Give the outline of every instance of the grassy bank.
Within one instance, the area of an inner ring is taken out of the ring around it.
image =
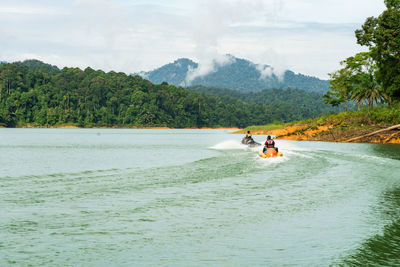
[[[378,107],[362,109],[361,111],[340,113],[313,119],[283,124],[278,123],[261,126],[252,126],[234,133],[244,134],[248,129],[254,134],[265,134],[276,135],[278,139],[295,140],[324,141],[345,142],[353,138],[373,133],[375,131],[385,129],[391,126],[400,124],[400,105],[389,107]],[[383,132],[355,140],[358,142],[379,143],[400,143],[400,129],[396,128],[388,131]]]

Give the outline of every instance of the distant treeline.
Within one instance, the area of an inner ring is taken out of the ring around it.
[[[123,73],[97,71],[90,68],[83,70],[76,68],[65,68],[61,70],[55,67],[36,60],[27,61],[8,64],[0,64],[0,125],[10,127],[31,125],[38,126],[73,125],[84,127],[101,126],[158,126],[181,127],[244,127],[249,125],[264,124],[276,121],[281,121],[285,122],[319,116],[333,110],[323,103],[321,95],[300,90],[268,90],[257,93],[242,94],[220,89],[192,88],[192,91],[166,84],[155,85],[139,76],[130,76]]]
[[[226,97],[228,96],[238,98],[248,103],[262,104],[267,105],[270,111],[270,115],[274,118],[274,121],[287,122],[317,117],[321,115],[340,111],[341,106],[333,108],[325,104],[321,94],[316,92],[309,92],[298,89],[270,89],[257,92],[243,93],[227,89],[216,88],[200,86],[187,87],[191,91],[211,95]]]

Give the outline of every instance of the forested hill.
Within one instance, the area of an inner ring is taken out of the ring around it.
[[[284,73],[282,77],[278,77],[274,74],[266,75],[272,69],[267,65],[259,66],[247,60],[229,56],[229,63],[222,65],[215,62],[214,71],[204,76],[198,77],[189,82],[187,79],[188,72],[192,71],[198,68],[198,64],[189,59],[183,58],[179,59],[172,63],[168,64],[149,72],[140,73],[140,75],[156,84],[164,82],[178,86],[190,86],[201,85],[209,87],[226,88],[242,92],[261,91],[265,89],[278,88],[296,88],[314,92],[325,93],[329,88],[329,82],[325,80],[321,80],[315,77],[308,76],[301,74],[296,74],[289,70]],[[260,74],[264,71],[264,75]]]
[[[309,92],[298,89],[266,89],[259,92],[242,93],[237,91],[227,89],[199,86],[194,86],[186,88],[193,92],[224,97],[228,96],[238,98],[248,103],[265,104],[272,108],[274,114],[280,114],[276,117],[281,117],[280,121],[288,121],[299,120],[300,117],[309,118],[317,117],[323,114],[338,112],[343,108],[342,106],[332,107],[324,103],[324,101],[320,94],[315,92]],[[287,116],[284,115],[285,112],[289,112]]]
[[[122,73],[110,72],[106,73],[100,70],[71,68],[65,68],[61,70],[56,67],[37,61],[30,61],[9,64],[0,64],[0,126],[10,127],[31,125],[38,126],[73,125],[84,127],[101,126],[158,126],[181,127],[244,127],[248,125],[263,124],[275,121],[290,121],[313,117],[323,111],[315,108],[313,104],[306,107],[301,104],[296,107],[290,106],[284,106],[284,101],[256,101],[254,96],[233,96],[212,94],[205,92],[194,92],[165,83],[155,85],[139,76],[133,76]]]
[[[56,74],[61,71],[60,70],[57,66],[48,64],[41,61],[40,60],[30,59],[31,60],[26,60],[22,62],[15,62],[15,64],[27,67],[31,72],[39,71],[54,74]]]

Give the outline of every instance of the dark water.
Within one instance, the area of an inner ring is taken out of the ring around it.
[[[258,158],[256,149],[249,149],[238,144],[241,136],[227,134],[225,130],[136,130],[82,129],[0,129],[0,266],[18,265],[51,266],[130,266],[134,265],[175,266],[221,265],[226,266],[335,266],[400,265],[400,146],[384,145],[276,141],[285,157],[271,160]],[[256,141],[263,141],[264,136],[257,136]]]

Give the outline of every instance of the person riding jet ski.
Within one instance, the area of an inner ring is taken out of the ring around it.
[[[254,141],[250,132],[251,131],[247,131],[247,133],[243,139],[246,143],[253,141],[254,143]]]
[[[247,133],[243,139],[242,140],[242,144],[253,145],[261,145],[253,140],[255,139],[253,139],[251,134],[250,131],[247,131]]]
[[[264,145],[263,152],[264,154],[269,148],[273,148],[277,151],[275,152],[278,152],[278,148],[276,146],[275,148],[275,143],[273,139],[272,140],[271,136],[267,136],[267,139]]]

